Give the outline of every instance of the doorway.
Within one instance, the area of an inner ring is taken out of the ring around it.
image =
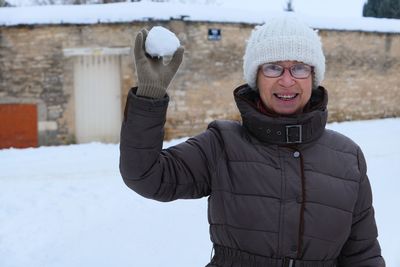
[[[74,83],[75,105],[75,119],[76,139],[77,143],[85,143],[95,141],[110,143],[118,143],[121,123],[121,83],[120,60],[119,55],[83,55],[75,58],[74,65]]]

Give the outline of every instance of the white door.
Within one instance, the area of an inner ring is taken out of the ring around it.
[[[77,143],[82,143],[95,141],[116,143],[119,142],[119,137],[121,121],[121,86],[120,59],[119,55],[83,55],[75,58],[74,67],[75,109],[75,117],[76,137]]]

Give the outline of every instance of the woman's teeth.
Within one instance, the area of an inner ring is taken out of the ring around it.
[[[288,95],[284,94],[275,94],[276,97],[282,100],[290,100],[296,97],[298,94],[292,94]]]

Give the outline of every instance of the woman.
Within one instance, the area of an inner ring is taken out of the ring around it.
[[[372,267],[385,266],[377,239],[377,231],[372,204],[371,188],[366,173],[366,164],[361,149],[347,137],[325,128],[327,117],[327,92],[320,84],[324,77],[325,61],[319,37],[311,28],[292,16],[271,19],[263,25],[255,28],[247,44],[244,60],[244,76],[247,83],[234,90],[235,100],[242,117],[242,123],[230,121],[213,121],[206,131],[176,146],[161,151],[165,118],[169,99],[166,91],[182,60],[184,48],[179,48],[169,65],[163,65],[160,60],[151,58],[146,55],[144,47],[147,31],[143,30],[137,35],[134,52],[139,84],[129,94],[122,128],[120,150],[120,170],[126,185],[143,196],[161,201],[170,201],[181,198],[198,198],[209,196],[209,218],[211,239],[216,253],[208,267],[249,266],[285,266],[324,267],[331,266]]]

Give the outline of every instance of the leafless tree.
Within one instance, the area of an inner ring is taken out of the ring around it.
[[[294,11],[293,4],[292,5],[292,0],[288,0],[287,3],[287,7],[286,5],[285,11],[292,12]]]
[[[0,7],[10,7],[13,5],[9,4],[6,0],[0,0]]]

